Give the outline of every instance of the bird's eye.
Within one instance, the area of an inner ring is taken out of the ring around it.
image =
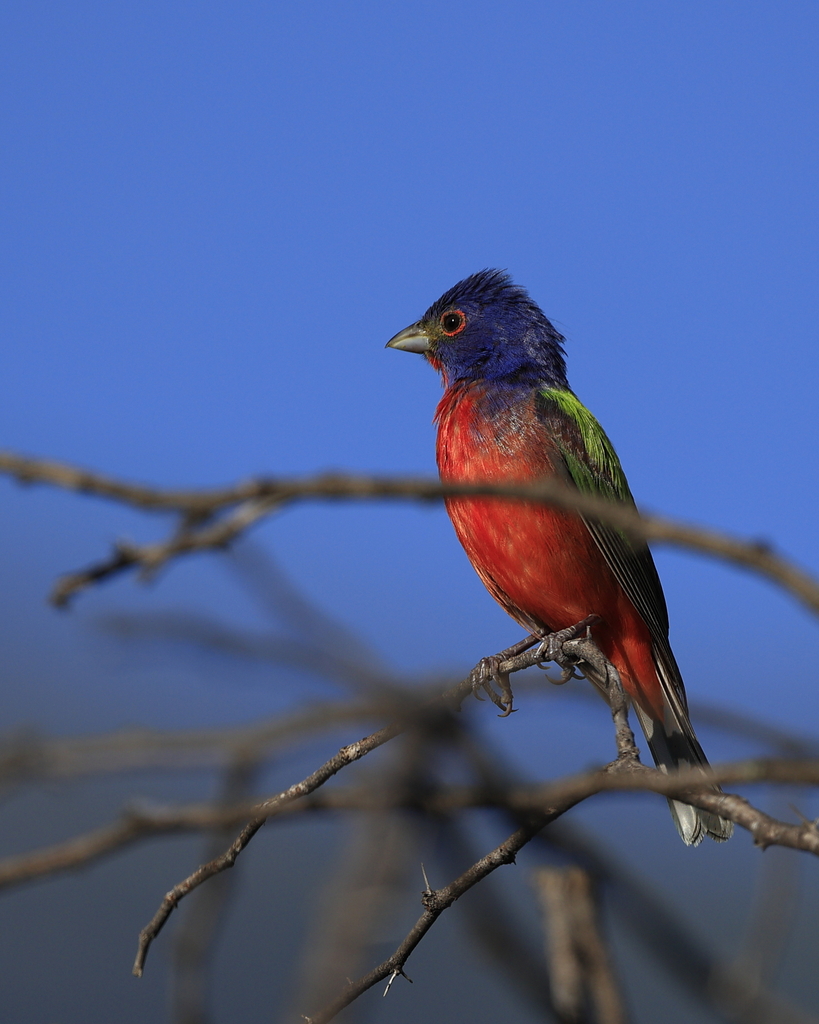
[[[466,315],[460,310],[449,311],[443,314],[440,319],[440,323],[444,333],[449,337],[453,337],[463,331],[466,325]]]

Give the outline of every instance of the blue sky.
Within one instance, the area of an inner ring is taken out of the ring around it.
[[[645,507],[771,541],[819,573],[817,453],[817,45],[819,10],[814,3],[692,2],[327,3],[34,3],[2,12],[2,356],[0,426],[1,446],[159,484],[206,485],[254,475],[337,469],[434,473],[432,416],[440,385],[423,361],[382,347],[458,279],[486,266],[506,267],[567,335],[570,381],[612,435],[639,503]],[[84,498],[2,484],[5,661],[12,684],[0,701],[4,729],[29,722],[65,732],[137,722],[178,725],[251,718],[291,699],[258,673],[225,683],[223,666],[123,649],[100,636],[94,622],[111,611],[195,608],[237,623],[259,623],[258,613],[215,557],[202,557],[171,568],[147,589],[125,578],[83,597],[67,615],[44,607],[52,578],[99,557],[117,536],[157,537],[168,524]],[[407,672],[466,666],[517,638],[518,628],[492,602],[467,564],[443,511],[385,507],[294,507],[255,533],[317,600],[356,627]],[[660,550],[658,559],[671,610],[672,639],[692,697],[737,704],[810,732],[817,717],[817,623],[766,584],[696,558]],[[540,712],[488,727],[533,746],[543,725]],[[570,756],[582,764],[604,755],[578,735]],[[715,760],[734,751],[716,734],[703,740]]]
[[[813,294],[817,258],[815,5],[584,3],[440,4],[31,4],[4,12],[4,367],[0,387],[3,444],[156,483],[207,484],[257,474],[347,467],[383,471],[434,471],[431,419],[439,385],[423,361],[383,350],[383,342],[459,278],[484,266],[507,267],[567,334],[571,381],[614,438],[637,497],[645,506],[772,540],[808,565],[819,568],[815,531],[816,337]],[[292,510],[258,533],[311,589],[413,667],[473,661],[488,641],[503,645],[516,631],[473,579],[443,513],[388,508]],[[805,628],[803,613],[746,577],[661,552],[677,644],[694,691],[699,677],[733,698],[749,685],[701,663],[700,636],[718,623],[733,631]],[[54,573],[92,559],[118,534],[149,535],[154,526],[89,501],[9,488],[4,536],[29,601]],[[197,601],[216,570],[205,560],[169,572],[149,602]],[[81,601],[76,616],[143,598],[124,580]],[[789,714],[799,710],[789,691],[781,697]]]

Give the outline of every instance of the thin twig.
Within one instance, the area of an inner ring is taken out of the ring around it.
[[[175,557],[200,551],[224,548],[252,525],[269,514],[279,503],[273,498],[249,500],[238,505],[236,509],[214,523],[198,528],[183,525],[165,542],[143,545],[135,545],[125,541],[118,541],[109,559],[79,571],[62,576],[51,590],[50,601],[58,607],[65,605],[73,595],[91,585],[137,566],[146,577],[152,575],[168,561]]]
[[[446,888],[432,892],[425,890],[421,897],[425,912],[392,956],[357,981],[349,983],[338,997],[315,1016],[308,1018],[311,1024],[325,1024],[373,985],[403,973],[408,958],[441,914],[469,889],[503,864],[514,862],[517,853],[548,825],[583,798],[569,779],[567,784],[553,787],[547,811],[534,813],[502,844],[475,864]],[[811,823],[805,823],[805,834],[754,810],[747,801],[708,789],[700,784],[693,789],[681,788],[672,794],[705,809],[714,810],[707,803],[715,797],[726,810],[718,809],[727,817],[736,814],[735,820],[752,830],[756,844],[763,845],[786,840],[819,855],[819,830]],[[603,678],[608,680],[608,693],[617,736],[618,760],[601,771],[590,775],[617,781],[642,782],[649,775],[660,776],[667,782],[670,777],[659,771],[643,768],[636,759],[636,750],[625,712],[625,697],[616,670],[604,659]],[[588,640],[589,648],[581,653],[585,661],[603,657]],[[697,772],[686,772],[690,777],[697,778]],[[586,777],[586,782],[594,786],[593,778]]]
[[[234,759],[237,751],[253,749],[266,756],[316,733],[352,723],[383,719],[396,711],[395,698],[386,697],[368,702],[324,702],[277,718],[248,725],[216,729],[166,731],[143,728],[120,730],[96,736],[46,739],[26,734],[10,738],[0,748],[0,784],[72,779],[87,776],[154,768],[222,767]]]
[[[298,1008],[307,1005],[321,1005],[333,997],[345,980],[360,973],[371,956],[371,947],[391,924],[401,896],[416,882],[419,829],[424,821],[419,815],[397,814],[396,800],[410,803],[423,798],[433,784],[428,773],[442,742],[442,728],[448,716],[429,718],[402,738],[400,745],[393,744],[391,761],[370,771],[360,784],[367,795],[368,810],[355,816],[357,825],[346,849],[334,855],[331,876],[325,883],[302,954],[301,979],[290,1012],[282,1016],[282,1020],[298,1020]]]
[[[316,1014],[307,1018],[311,1024],[325,1024],[372,986],[394,975],[403,973],[404,967],[411,954],[443,912],[472,887],[499,867],[513,862],[520,851],[549,821],[548,817],[538,815],[528,824],[518,829],[501,844],[474,864],[465,872],[444,888],[422,893],[422,900],[425,910],[401,944],[389,958],[355,982],[350,982],[337,998]]]
[[[154,917],[140,934],[138,950],[133,970],[137,976],[141,976],[148,949],[179,901],[209,878],[231,867],[265,821],[283,807],[313,792],[344,767],[348,766],[395,737],[408,727],[410,718],[397,720],[357,742],[345,746],[309,776],[261,804],[258,814],[250,820],[227,850],[220,856],[202,866],[167,893]],[[461,701],[469,691],[468,680],[445,696],[447,700]]]
[[[369,696],[374,691],[383,697],[386,690],[404,683],[397,675],[377,666],[367,652],[356,659],[335,647],[324,635],[318,632],[303,636],[244,629],[226,624],[212,615],[163,611],[154,613],[108,615],[100,620],[103,627],[115,635],[126,639],[167,640],[238,657],[268,662],[309,673]]]
[[[397,720],[358,742],[342,748],[336,755],[305,779],[262,804],[262,812],[250,820],[224,854],[203,865],[167,893],[155,915],[141,932],[133,972],[137,976],[141,976],[149,948],[180,900],[208,879],[232,866],[265,821],[281,807],[314,791],[343,768],[364,756],[406,730],[413,720],[420,721],[418,716],[457,708],[471,691],[476,668],[470,675],[439,698],[415,708],[409,707],[410,715]],[[498,672],[503,675],[543,662],[543,655],[537,648],[514,656],[498,664]],[[589,639],[588,648],[582,652],[581,657],[602,657]],[[606,665],[619,687],[619,678],[614,667],[606,661]],[[618,702],[616,698],[611,708],[616,721],[620,710]],[[620,699],[625,699],[620,685]],[[620,731],[618,727],[618,750],[620,743]]]
[[[564,818],[534,840],[551,851],[556,848],[584,865],[606,889],[616,921],[629,929],[642,942],[644,950],[679,983],[721,1020],[738,1024],[817,1024],[817,1017],[793,1006],[784,997],[761,988],[745,973],[717,959],[709,948],[665,902],[646,881],[620,862],[616,852],[588,834],[581,826]]]
[[[765,986],[774,983],[790,941],[794,916],[803,903],[800,891],[800,876],[804,874],[802,860],[791,856],[784,850],[777,848],[770,851],[758,864],[754,895],[750,907],[743,940],[734,960],[733,973],[747,978],[746,992],[749,999]],[[776,790],[774,805],[779,815],[786,812],[788,798],[794,794],[790,787]]]
[[[475,888],[471,896],[460,909],[474,942],[507,979],[516,995],[527,1000],[537,1015],[537,1019],[556,1017],[564,1024],[568,1024],[556,1010],[551,995],[548,974],[540,950],[528,935],[527,922],[516,913],[514,901],[506,899],[490,886],[482,885]],[[438,859],[448,874],[477,859],[465,824],[448,816],[436,815]]]
[[[404,682],[384,661],[379,651],[347,623],[313,601],[274,558],[266,547],[244,537],[230,548],[231,557],[221,563],[237,577],[245,589],[267,615],[284,624],[289,635],[302,646],[314,651],[318,659],[331,660],[332,679],[345,678],[351,685],[382,688],[388,684],[400,684]]]
[[[650,768],[635,774],[627,771],[592,773],[584,778],[589,790],[582,794],[577,780],[555,786],[546,802],[550,809],[547,814],[532,814],[528,823],[520,827],[505,841],[445,888],[423,894],[422,901],[426,909],[404,940],[392,955],[366,975],[349,984],[334,1001],[308,1020],[313,1024],[325,1024],[369,988],[403,969],[411,954],[442,913],[467,891],[500,866],[513,862],[520,850],[546,826],[596,789],[595,780],[605,781],[602,788],[631,790],[651,788],[671,795],[731,819],[749,829],[760,846],[778,843],[819,854],[819,832],[814,825],[791,826],[778,822],[752,807],[741,798],[707,791],[701,785],[698,791],[678,786],[672,777]],[[819,761],[813,765],[815,774],[819,779]]]
[[[551,851],[556,847],[590,870],[617,903],[616,919],[631,927],[649,954],[658,958],[661,965],[709,1009],[729,1024],[817,1024],[816,1018],[762,987],[745,973],[715,959],[711,953],[663,903],[646,883],[620,864],[614,851],[586,834],[576,821],[568,822],[565,817],[534,838],[534,843]],[[461,742],[477,772],[481,784],[499,804],[506,794],[508,816],[520,825],[519,812],[514,810],[515,794],[525,795],[517,775],[505,762],[505,758],[492,751],[485,736],[477,744],[466,730],[462,730]],[[744,729],[748,722],[728,723]]]
[[[173,964],[173,1024],[206,1024],[209,1018],[207,1011],[209,963],[228,904],[238,879],[233,873],[225,873],[194,895],[175,937]],[[259,763],[250,752],[239,755],[224,773],[220,798],[216,807],[234,805],[250,793],[259,771]],[[227,827],[222,827],[209,835],[205,852],[209,858],[218,855],[227,839]]]
[[[243,726],[214,729],[168,731],[145,728],[130,728],[102,734],[67,738],[48,738],[27,731],[0,740],[0,785],[28,782],[55,781],[153,768],[180,769],[222,767],[233,759],[236,750],[253,747],[266,757],[308,735],[351,723],[382,718],[395,710],[395,702],[388,694],[385,699],[365,703],[323,702],[280,717]],[[787,731],[755,717],[702,702],[691,702],[692,719],[730,734],[764,743],[783,756],[809,758],[819,756],[819,740]],[[599,700],[589,688],[572,688],[572,697],[599,704]],[[423,692],[431,699],[434,695],[430,686]],[[551,693],[554,687],[546,685],[542,692]]]

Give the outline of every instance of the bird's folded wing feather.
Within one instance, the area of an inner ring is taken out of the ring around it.
[[[549,390],[540,391],[536,397],[537,414],[563,459],[570,481],[582,492],[633,506],[634,501],[615,450],[599,423],[571,391]],[[654,658],[662,668],[658,673],[669,705],[682,725],[687,722],[687,704],[682,680],[668,640],[669,623],[666,602],[651,552],[645,543],[632,540],[616,528],[585,516],[583,520],[615,577],[649,628],[652,637]]]

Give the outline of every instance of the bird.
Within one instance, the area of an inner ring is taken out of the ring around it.
[[[554,477],[580,492],[634,508],[634,501],[615,449],[602,427],[569,387],[563,337],[529,295],[503,270],[485,269],[466,278],[447,291],[415,322],[386,342],[389,348],[423,355],[442,378],[444,392],[435,412],[437,469],[443,482],[523,483]],[[691,724],[682,676],[669,641],[669,618],[661,584],[649,547],[612,527],[570,510],[500,498],[449,496],[444,504],[471,564],[494,599],[526,630],[543,638],[592,616],[599,617],[592,639],[618,672],[657,766],[666,772],[679,767],[709,767]],[[730,838],[733,822],[675,800],[668,800],[675,825],[685,845],[697,846],[706,834],[717,842]],[[584,662],[583,673],[602,688],[603,684]]]

